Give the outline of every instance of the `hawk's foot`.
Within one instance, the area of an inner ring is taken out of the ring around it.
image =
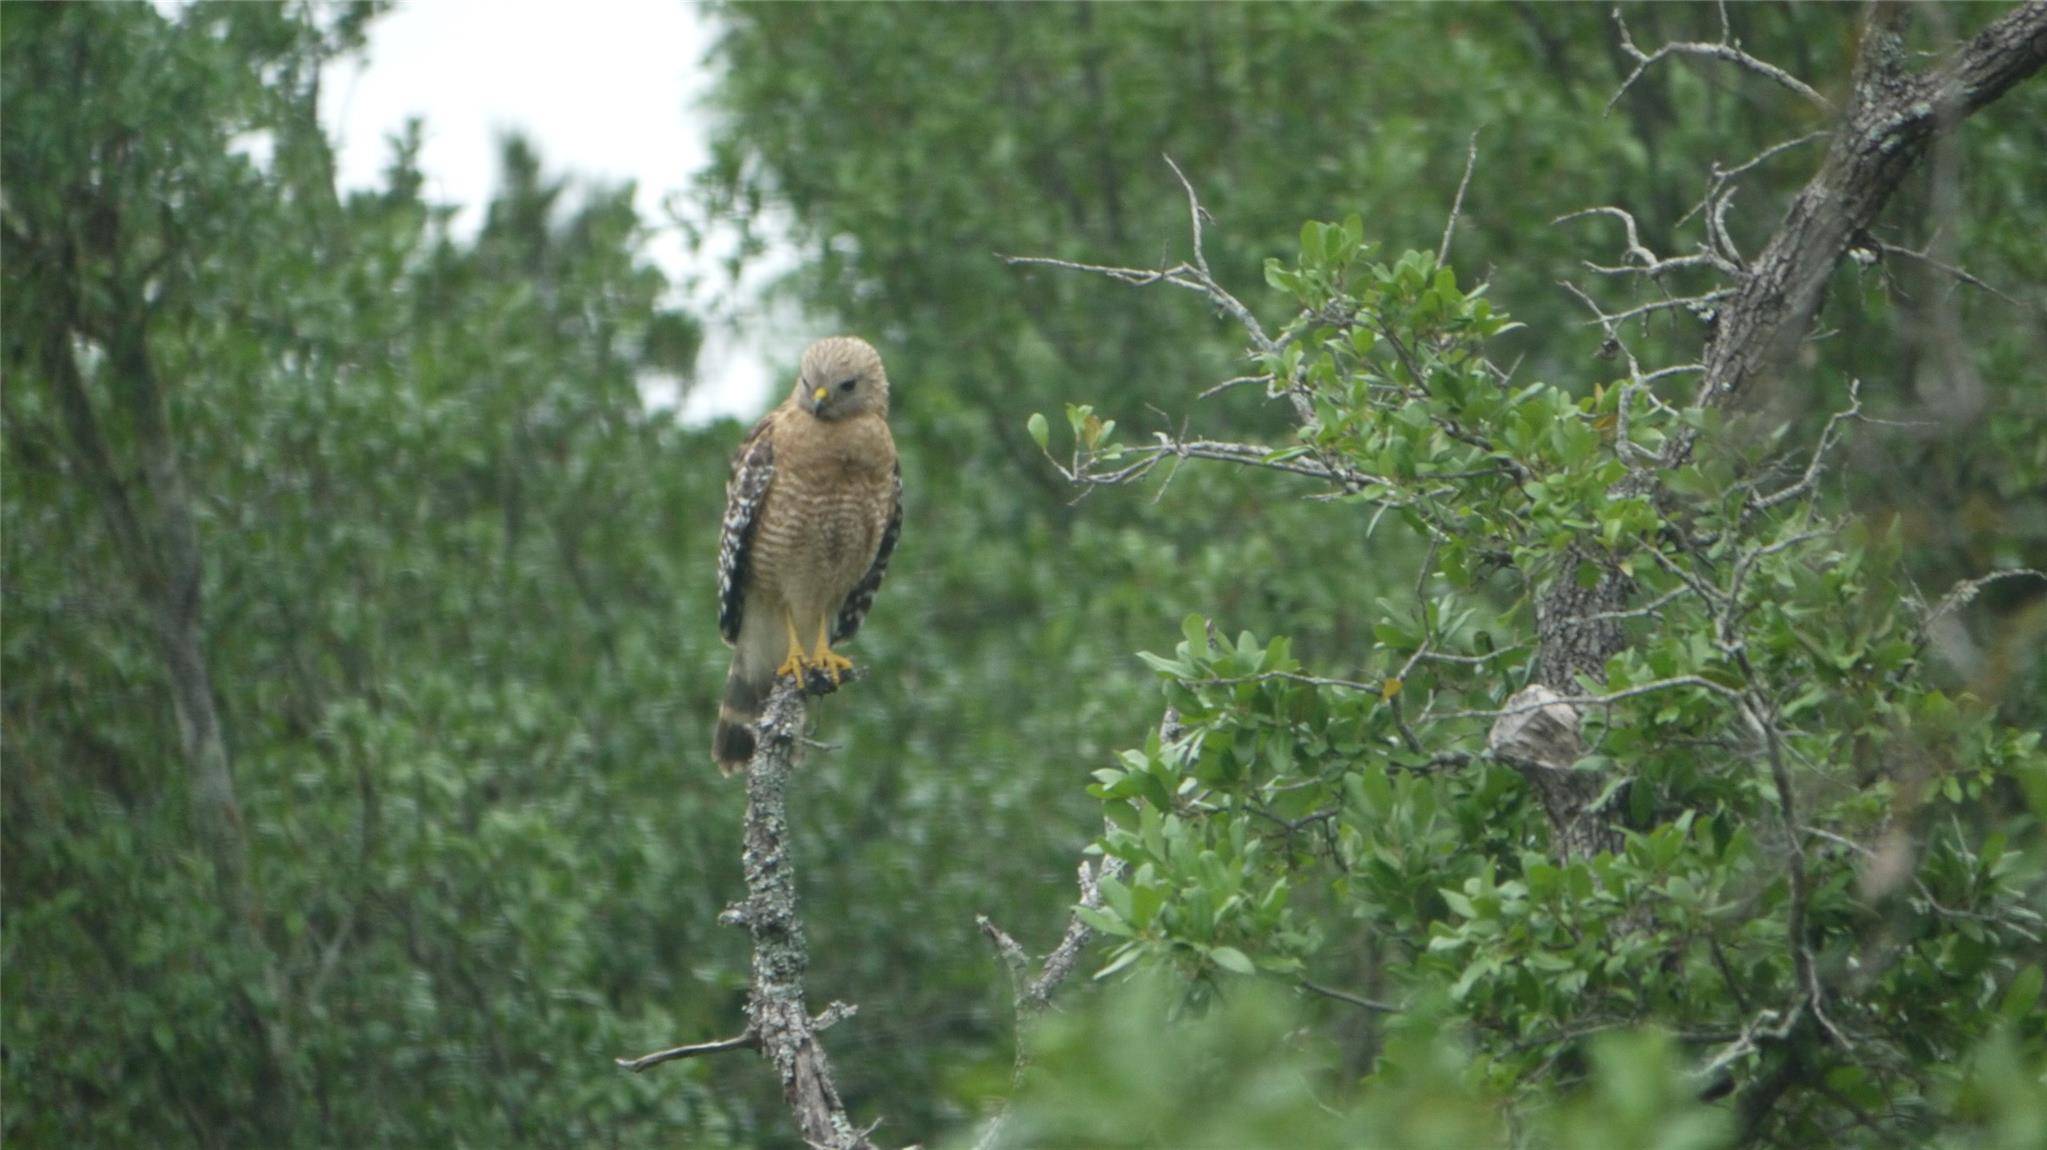
[[[825,621],[821,620],[816,643],[807,657],[807,661],[815,671],[820,672],[829,679],[835,689],[854,665],[852,661],[831,650],[828,643],[828,633]]]
[[[818,672],[828,677],[834,686],[838,685],[854,667],[853,661],[833,651],[822,643],[808,657],[808,662]]]

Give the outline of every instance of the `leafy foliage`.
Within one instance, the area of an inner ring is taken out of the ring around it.
[[[1393,518],[1428,542],[1410,600],[1379,599],[1373,656],[1346,680],[1305,673],[1285,637],[1224,642],[1196,615],[1171,658],[1149,656],[1181,735],[1151,741],[1096,777],[1109,828],[1097,849],[1129,864],[1129,882],[1103,879],[1103,906],[1080,913],[1116,943],[1108,971],[1143,962],[1220,992],[1237,975],[1294,978],[1367,945],[1376,996],[1411,1004],[1446,996],[1490,1084],[1533,1113],[1585,1074],[1588,1035],[1651,1024],[1698,1050],[1700,1091],[1734,1095],[1743,1137],[1803,1145],[1848,1125],[1919,1141],[1951,1127],[1949,1105],[1985,1035],[2019,1025],[2025,1066],[2047,1055],[2033,1012],[2047,855],[2047,759],[2039,735],[1976,694],[1943,692],[1927,665],[1928,629],[1953,603],[1920,600],[1904,575],[1897,532],[1826,514],[1812,482],[1854,406],[1827,424],[1805,463],[1749,459],[1704,402],[1664,397],[1639,367],[1580,398],[1544,382],[1520,384],[1486,357],[1486,341],[1511,325],[1425,252],[1374,263],[1359,220],[1305,226],[1296,262],[1268,262],[1265,279],[1299,310],[1274,339],[1247,321],[1260,380],[1302,412],[1295,445],[1265,454],[1198,449],[1248,467],[1306,458],[1336,509]],[[1633,636],[1561,701],[1584,728],[1589,751],[1558,767],[1605,783],[1588,809],[1625,820],[1618,850],[1587,852],[1568,839],[1486,728],[1533,708],[1515,688],[1533,678],[1551,587],[1596,588],[1616,578],[1649,606],[1608,613]],[[1145,474],[1124,464],[1132,451],[1178,456],[1185,440],[1132,449],[1082,405],[1068,477],[1085,484],[1119,484]],[[1706,1130],[1654,1122],[1616,1144],[1683,1143]],[[1198,282],[1226,312],[1240,307],[1221,287]],[[1392,1069],[1382,1053],[1368,1083]]]
[[[1131,864],[1093,914],[1109,976],[1038,1031],[1008,1143],[1384,1145],[1709,1145],[1862,1140],[1861,1115],[1933,1145],[2033,1145],[2041,1135],[2040,894],[2042,599],[2016,579],[1930,618],[1956,578],[2046,562],[2038,330],[1901,255],[1841,273],[1822,340],[1760,410],[1717,423],[1630,388],[1576,301],[1551,289],[1619,228],[1551,219],[1594,202],[1637,204],[1646,242],[1667,251],[1709,171],[1814,125],[1745,78],[1659,67],[1601,116],[1625,68],[1596,9],[1244,6],[937,9],[847,5],[721,7],[719,150],[697,211],[729,222],[787,208],[807,255],[790,288],[890,356],[910,507],[902,551],[855,653],[878,672],[824,705],[795,811],[816,993],[864,1006],[828,1034],[851,1106],[903,1142],[969,1129],[1009,1093],[1012,1028],[973,915],[988,912],[1028,942],[1056,935],[1086,845]],[[721,661],[708,574],[732,425],[684,429],[640,402],[650,376],[688,377],[697,328],[667,307],[627,194],[567,184],[515,142],[482,231],[457,234],[401,139],[379,191],[339,197],[317,112],[323,64],[359,47],[372,7],[0,5],[4,269],[5,824],[4,1138],[30,1145],[788,1145],[770,1078],[743,1056],[622,1075],[612,1057],[734,1031],[745,972],[741,938],[714,920],[737,890],[738,801],[704,756]],[[1561,860],[1520,776],[1481,754],[1490,715],[1531,670],[1529,594],[1613,566],[1637,582],[1628,651],[1579,687],[1627,697],[1588,710],[1586,759],[1625,832],[1614,853]],[[1973,120],[1949,159],[1957,179],[1907,188],[1897,217],[1943,219],[1940,249],[1996,284],[2039,284],[2047,268],[2035,167],[2047,122],[2037,84]],[[123,541],[116,488],[152,523],[182,506],[202,558],[193,592],[256,914],[237,924],[208,851],[158,624],[165,599]],[[1697,1102],[1702,1066],[1795,992],[1780,794],[1740,724],[1741,703],[1766,702],[1795,775],[1812,891],[1805,933],[1851,1051],[1801,1025],[1716,1069],[1736,1101]],[[1151,265],[1185,244],[1186,207],[1159,154],[1174,156],[1213,208],[1208,265],[1288,339],[1277,356],[1244,360],[1241,331],[1187,300],[999,262],[992,251]],[[1235,384],[1192,420],[1253,441],[1256,472],[1159,457],[1152,500],[1103,489],[1080,505],[1043,454],[1095,478],[1145,462],[1193,392],[1241,374],[1303,379],[1310,417]],[[1846,67],[1847,15],[1822,8],[1733,10],[1745,46],[1821,78]],[[1816,497],[1745,511],[1799,474],[1855,378],[1870,412],[1911,428],[1850,424]],[[1707,437],[1664,499],[1614,495],[1613,480],[1676,433]],[[156,379],[183,500],[147,471],[154,441],[115,349],[133,347]],[[1763,220],[1803,173],[1796,150],[1750,173],[1735,226]],[[1450,270],[1432,256],[1472,129],[1483,131]],[[1644,363],[1697,343],[1703,318],[1676,311],[1633,331]],[[1788,1064],[1810,1085],[1751,1132],[1738,1101]],[[1631,12],[1638,39],[1709,33],[1710,10]],[[1930,50],[1986,16],[1935,8],[1917,27]],[[96,431],[81,435],[60,377],[69,364]]]

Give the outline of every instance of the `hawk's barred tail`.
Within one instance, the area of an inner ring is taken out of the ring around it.
[[[721,771],[728,776],[746,766],[756,747],[755,723],[759,720],[767,694],[767,687],[754,685],[742,676],[739,660],[735,659],[727,678],[713,737],[714,757]]]

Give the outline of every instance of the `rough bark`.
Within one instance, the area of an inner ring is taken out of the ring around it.
[[[786,803],[787,784],[795,764],[804,721],[803,692],[792,680],[778,681],[758,727],[758,746],[746,769],[747,805],[745,817],[743,868],[747,896],[725,912],[725,920],[746,927],[753,941],[747,1028],[761,1052],[775,1067],[799,1134],[810,1146],[846,1150],[871,1147],[868,1137],[851,1123],[834,1082],[828,1058],[816,1035],[822,1020],[814,1020],[804,1001],[808,951],[797,909],[795,865],[790,848]],[[846,1011],[836,1005],[826,1018]]]
[[[1935,140],[2047,63],[2047,0],[2031,0],[1999,18],[1929,71],[1910,73],[1898,25],[1908,15],[1906,5],[1874,4],[1866,21],[1847,108],[1818,171],[1796,196],[1777,230],[1737,279],[1733,295],[1720,311],[1707,349],[1698,406],[1725,407],[1769,375],[1803,339],[1821,305],[1832,272]],[[1538,682],[1565,694],[1575,693],[1578,675],[1602,677],[1605,661],[1624,647],[1625,635],[1615,619],[1601,617],[1624,607],[1631,584],[1615,570],[1600,570],[1591,586],[1579,585],[1575,553],[1537,598]],[[1594,775],[1564,786],[1552,770],[1521,768],[1543,796],[1562,855],[1617,838],[1611,814],[1587,809],[1604,784]],[[1671,437],[1659,462],[1664,469],[1683,465],[1696,445],[1697,431],[1685,427]],[[1621,495],[1639,495],[1655,486],[1652,470],[1624,480]]]
[[[1994,22],[1931,71],[1913,75],[1905,70],[1906,52],[1897,27],[1908,13],[1905,5],[1877,5],[1866,22],[1848,107],[1820,169],[1794,200],[1779,228],[1750,266],[1718,320],[1717,336],[1707,348],[1701,403],[1722,406],[1776,366],[1805,334],[1823,299],[1828,279],[1855,237],[1866,229],[1934,140],[2047,64],[2047,0],[2031,0]],[[1682,463],[1694,445],[1695,432],[1672,438],[1665,463]]]

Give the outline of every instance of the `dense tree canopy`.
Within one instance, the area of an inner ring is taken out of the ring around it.
[[[1856,100],[1863,14],[1841,6],[1735,7],[1730,43],[1811,83],[1809,94],[1708,55],[1640,62],[1592,6],[720,6],[717,152],[686,223],[738,227],[786,210],[805,258],[787,290],[888,356],[909,508],[901,552],[855,648],[870,676],[810,708],[818,739],[790,789],[814,999],[862,1007],[826,1034],[849,1110],[883,1142],[971,1143],[1002,1106],[1001,1145],[2034,1145],[2047,1129],[2040,945],[2047,902],[2047,584],[2014,573],[2047,567],[2046,86],[2023,82],[1937,137],[1829,276],[1814,330],[1724,408],[1694,400],[1695,371],[1730,303],[1710,294],[1762,253]],[[795,1145],[771,1072],[731,1053],[625,1075],[612,1057],[735,1032],[746,989],[746,940],[717,919],[739,893],[740,797],[704,753],[725,655],[714,628],[712,557],[733,424],[690,429],[642,402],[650,379],[690,375],[698,328],[671,309],[628,190],[578,186],[508,140],[499,192],[474,237],[422,193],[416,134],[397,142],[383,188],[341,196],[318,115],[323,64],[362,47],[369,6],[0,7],[4,372],[4,1137],[28,1145]],[[1097,937],[1049,1015],[1019,1027],[984,914],[1035,953],[1060,938],[1084,856],[1102,878],[1080,921]],[[1611,650],[1583,666],[1543,665],[1544,611],[1573,588],[1611,595]],[[1582,840],[1502,721],[1549,715],[1524,690],[1591,702],[1558,728]],[[1910,69],[1932,68],[2006,9],[1915,8],[1897,31]],[[1712,7],[1629,9],[1634,50],[1724,36]],[[1137,269],[1199,267],[1143,288],[998,254]]]

